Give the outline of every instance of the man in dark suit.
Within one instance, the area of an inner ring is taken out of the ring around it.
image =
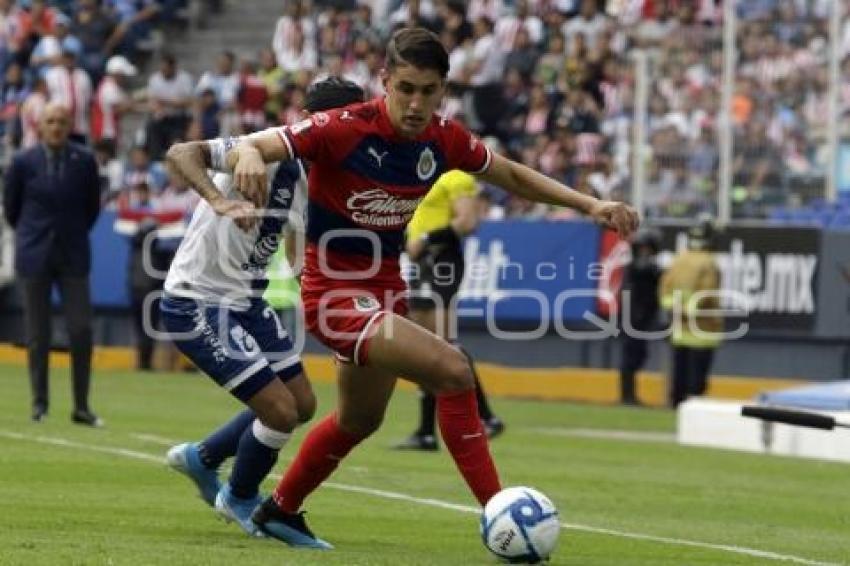
[[[103,423],[90,409],[88,402],[92,348],[92,318],[88,276],[91,262],[89,232],[98,216],[100,203],[98,169],[93,155],[83,146],[70,142],[71,118],[69,110],[62,105],[48,104],[39,123],[41,143],[16,155],[7,174],[3,200],[6,219],[15,230],[15,269],[23,291],[25,324],[28,347],[29,369],[33,400],[32,419],[39,422],[46,416],[48,408],[48,359],[51,335],[51,292],[54,284],[58,284],[68,326],[72,364],[74,410],[71,417],[74,423],[99,427]]]

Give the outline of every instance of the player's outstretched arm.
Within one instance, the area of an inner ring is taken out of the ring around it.
[[[258,217],[254,214],[255,208],[251,203],[246,201],[226,199],[213,182],[206,171],[211,162],[209,146],[206,142],[194,141],[174,144],[165,155],[166,167],[195,190],[198,194],[208,202],[218,215],[230,217],[242,230],[249,230],[257,221]]]
[[[486,182],[497,185],[514,194],[533,201],[572,208],[585,214],[600,224],[617,231],[621,237],[627,238],[639,227],[639,216],[633,208],[625,203],[601,200],[574,190],[526,166],[507,159],[494,153],[490,167],[479,176]]]
[[[288,148],[281,137],[280,128],[270,128],[242,138],[237,146],[228,152],[226,158],[227,167],[233,171],[234,183],[246,197],[255,202],[265,202],[265,198],[268,187],[266,164],[274,162],[287,160],[291,158]]]

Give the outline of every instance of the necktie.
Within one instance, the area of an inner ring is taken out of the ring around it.
[[[51,154],[50,172],[52,177],[57,178],[60,176],[61,170],[61,163],[62,155],[61,151],[52,151]]]

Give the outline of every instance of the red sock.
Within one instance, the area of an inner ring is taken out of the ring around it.
[[[494,495],[501,490],[498,474],[489,451],[488,440],[479,416],[475,393],[472,389],[458,393],[437,395],[437,413],[442,437],[458,468],[477,499],[482,506]]]
[[[333,473],[339,463],[362,439],[352,436],[339,428],[336,413],[331,413],[315,425],[306,436],[295,459],[290,465],[285,474],[279,482],[272,496],[279,507],[285,512],[294,513],[299,510],[305,498]]]

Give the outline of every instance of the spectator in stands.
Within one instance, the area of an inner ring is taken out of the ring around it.
[[[702,216],[689,232],[688,249],[677,255],[661,279],[659,294],[661,307],[671,312],[672,325],[670,339],[673,350],[672,371],[668,396],[669,405],[674,408],[688,397],[694,395],[702,395],[707,391],[710,371],[715,350],[720,345],[723,320],[719,313],[720,272],[712,253],[715,243],[716,231],[710,217]]]
[[[17,33],[17,23],[19,20],[19,8],[16,4],[15,0],[0,0],[0,68],[5,68],[11,60],[15,58],[19,49]]]
[[[496,21],[502,16],[504,9],[504,4],[503,0],[470,0],[468,4],[467,11],[468,17],[470,21],[475,21],[481,18],[486,18],[492,21]]]
[[[165,213],[172,213],[179,212],[187,219],[189,219],[200,199],[198,193],[182,182],[174,175],[169,173],[167,183],[165,188],[156,200],[155,207],[158,212]]]
[[[474,113],[480,124],[480,132],[484,135],[498,135],[498,125],[501,118],[501,111],[503,103],[501,81],[504,70],[505,54],[501,47],[495,43],[495,37],[493,33],[493,22],[486,17],[481,16],[473,23],[473,46],[471,59],[468,63],[469,84],[472,88]]]
[[[22,135],[21,148],[26,149],[30,148],[38,144],[40,137],[39,130],[39,126],[43,112],[48,102],[48,94],[46,81],[42,78],[36,78],[34,82],[31,90],[23,102],[20,111],[20,116]]]
[[[161,160],[169,146],[174,142],[184,138],[191,119],[190,110],[193,100],[194,89],[191,76],[186,72],[177,68],[176,60],[172,54],[163,54],[159,70],[151,76],[148,82],[148,98],[151,114],[147,127],[146,143],[149,154],[156,160]]]
[[[276,123],[277,117],[281,109],[281,97],[285,75],[284,71],[278,66],[273,52],[270,48],[266,48],[260,51],[259,57],[260,65],[257,74],[265,85],[268,96],[264,108],[267,123]],[[201,139],[210,139],[206,137]]]
[[[49,103],[40,121],[42,143],[16,155],[6,177],[3,199],[5,219],[15,230],[15,269],[22,286],[25,324],[28,349],[30,381],[32,389],[32,420],[41,422],[48,413],[48,360],[51,338],[52,287],[58,284],[67,322],[71,354],[74,410],[72,414],[73,423],[99,427],[103,423],[91,410],[89,404],[90,374],[92,347],[91,306],[89,288],[90,254],[89,233],[99,213],[100,199],[97,165],[92,155],[83,147],[70,141],[72,119],[70,110],[56,103]]]
[[[598,0],[581,0],[580,11],[578,15],[568,20],[563,26],[561,30],[566,42],[569,43],[572,37],[576,34],[580,34],[584,35],[591,50],[596,47],[598,38],[608,24],[608,19],[603,12],[600,12]]]
[[[677,23],[672,17],[672,12],[670,8],[670,2],[666,0],[660,0],[653,3],[655,13],[650,17],[643,17],[630,32],[636,47],[645,48],[659,48],[675,27]]]
[[[351,30],[353,37],[360,39],[364,39],[368,44],[373,45],[380,43],[381,37],[375,26],[373,26],[373,17],[372,8],[367,2],[359,2],[355,12],[352,17]]]
[[[541,83],[546,87],[550,89],[554,88],[560,74],[565,67],[565,46],[563,36],[558,32],[549,36],[547,43],[546,51],[537,61],[534,73],[534,80]]]
[[[5,69],[4,80],[0,89],[0,137],[2,137],[4,148],[13,148],[19,146],[22,137],[21,124],[18,111],[28,95],[29,91],[25,83],[22,68],[16,63],[12,63]]]
[[[543,24],[539,17],[531,13],[528,0],[517,0],[512,14],[497,16],[495,32],[498,43],[506,50],[515,49],[521,32],[524,32],[527,43],[536,45],[541,43],[543,39]]]
[[[54,33],[57,11],[48,5],[46,0],[31,0],[28,6],[17,12],[16,33],[15,43],[18,45],[17,60],[22,66],[26,66],[33,50],[40,39]]]
[[[117,26],[117,22],[102,8],[100,0],[77,0],[76,9],[70,31],[82,42],[82,52],[80,56],[80,64],[96,81],[103,71],[106,59],[113,52],[120,41],[123,30]]]
[[[766,187],[774,188],[780,186],[781,182],[780,174],[776,167],[780,157],[775,145],[768,139],[763,125],[756,121],[752,121],[746,124],[743,134],[734,140],[735,158],[733,164],[733,183],[744,188],[749,198],[757,198]]]
[[[215,92],[211,89],[207,89],[201,93],[197,101],[195,111],[190,139],[212,139],[207,136],[218,137],[221,130],[220,119],[220,108],[216,99]]]
[[[554,116],[550,103],[542,86],[536,85],[531,88],[528,109],[524,122],[523,135],[530,141],[543,134],[545,134],[551,130]]]
[[[148,190],[155,196],[160,194],[168,182],[168,178],[164,168],[161,162],[152,161],[147,149],[143,146],[136,146],[131,149],[128,162],[123,175],[123,186],[127,189],[143,184],[147,186]]]
[[[461,1],[455,0],[446,3],[443,9],[439,9],[442,19],[442,31],[451,33],[456,39],[458,45],[464,44],[467,40],[471,39],[473,34],[472,27],[467,16],[465,3]]]
[[[223,51],[217,59],[215,71],[207,71],[201,76],[195,89],[195,94],[199,95],[207,90],[213,90],[219,110],[219,117],[221,129],[221,135],[226,136],[240,133],[239,129],[237,109],[237,99],[240,88],[240,77],[235,68],[235,55],[229,51]]]
[[[68,50],[77,53],[82,53],[83,46],[79,39],[69,32],[71,22],[70,18],[61,12],[56,13],[54,30],[52,34],[42,36],[32,52],[29,63],[29,67],[35,75],[43,76],[48,68],[62,63],[63,46],[67,46]]]
[[[318,62],[316,22],[309,13],[302,0],[294,0],[285,4],[284,14],[277,22],[272,42],[272,47],[276,56],[278,66],[289,73],[299,69],[315,70]]]
[[[291,125],[303,120],[303,114],[306,102],[306,91],[302,88],[296,87],[289,90],[286,102],[278,119],[279,123],[285,125]]]
[[[89,112],[92,96],[92,86],[91,81],[87,73],[77,65],[77,58],[79,54],[71,42],[66,42],[62,47],[62,54],[60,64],[53,66],[47,70],[45,76],[48,92],[49,102],[59,104],[69,109],[72,117],[72,124],[71,137],[72,141],[85,145],[88,141],[90,130],[90,123]]]
[[[137,68],[123,56],[115,55],[108,60],[106,67],[106,75],[101,81],[96,90],[92,107],[92,137],[93,141],[110,140],[118,148],[121,130],[120,125],[121,115],[133,107],[132,99],[124,89],[124,82],[128,78],[136,76]]]
[[[269,92],[264,81],[258,75],[255,62],[245,59],[242,63],[239,77],[240,81],[237,100],[237,105],[240,122],[241,133],[251,133],[266,127],[265,105],[269,98]]]
[[[528,30],[524,27],[520,27],[516,32],[509,51],[507,52],[505,60],[505,71],[507,73],[513,70],[518,71],[524,80],[528,80],[533,74],[540,56],[539,51],[536,46],[536,42],[532,43]]]
[[[116,34],[119,40],[116,46],[116,51],[130,59],[135,59],[140,52],[151,52],[153,48],[151,33],[156,19],[162,10],[162,4],[157,0],[111,0],[113,12],[117,17],[118,23]]]

